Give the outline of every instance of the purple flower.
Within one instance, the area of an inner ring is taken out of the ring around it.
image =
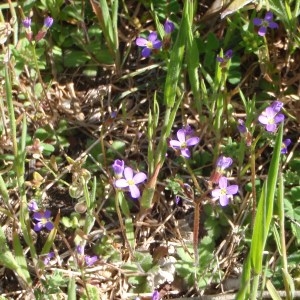
[[[213,171],[210,177],[210,181],[216,184],[218,183],[221,177],[224,172],[225,169],[229,167],[232,163],[233,162],[231,158],[230,157],[226,157],[222,155],[217,159],[216,166],[216,170]]]
[[[85,264],[88,266],[90,266],[94,264],[98,259],[98,258],[99,257],[95,256],[84,255],[84,247],[80,245],[79,244],[76,248],[77,253],[81,256],[81,258],[84,258]],[[82,261],[81,259],[79,260]]]
[[[152,298],[150,299],[155,300],[160,300],[161,296],[160,298],[160,293],[156,290],[155,290],[152,295]]]
[[[118,113],[116,112],[118,111],[113,111],[110,113],[110,116],[112,119],[116,118]]]
[[[287,154],[287,147],[291,144],[291,140],[289,139],[285,139],[282,144],[281,153],[282,154]]]
[[[160,49],[162,45],[162,43],[161,41],[157,39],[157,33],[155,32],[151,32],[148,37],[148,39],[142,38],[143,37],[138,37],[136,40],[136,45],[142,47],[143,47],[143,49],[141,53],[143,57],[149,57],[151,53],[152,49]]]
[[[122,178],[124,169],[124,165],[125,165],[123,160],[117,160],[119,159],[115,160],[112,166],[114,173],[115,177],[119,179]]]
[[[238,127],[237,125],[238,130],[241,134],[245,134],[247,131],[247,129],[244,121],[240,119],[238,119]]]
[[[174,23],[167,19],[165,22],[164,26],[164,30],[166,34],[169,34],[173,32],[175,28]]]
[[[31,23],[32,22],[31,18],[27,17],[22,21],[22,23],[25,29],[25,33],[28,40],[29,41],[33,40],[32,39]]]
[[[250,147],[252,142],[252,136],[250,132],[248,130],[246,126],[244,121],[240,119],[238,119],[238,124],[237,126],[238,130],[242,136],[245,140],[248,147]]]
[[[80,245],[79,244],[76,248],[77,253],[81,255],[84,255],[84,247]]]
[[[98,257],[97,256],[93,256],[85,255],[85,262],[87,266],[92,266],[98,259]]]
[[[283,103],[279,101],[275,101],[273,102],[272,102],[271,106],[274,111],[278,113],[282,109],[283,105]]]
[[[260,26],[259,31],[258,29],[258,34],[261,36],[265,36],[268,27],[272,29],[276,29],[278,28],[278,24],[273,21],[273,13],[271,12],[267,12],[264,19],[256,18],[253,19],[253,22],[255,26]]]
[[[191,134],[192,134],[191,130],[186,128],[180,129],[177,132],[177,136],[178,140],[171,140],[169,145],[175,149],[180,149],[181,153],[182,156],[188,158],[191,156],[190,151],[188,148],[197,144],[200,142],[200,138],[198,137],[192,137]]]
[[[45,228],[50,231],[54,228],[54,224],[50,221],[51,215],[51,211],[48,210],[36,212],[33,214],[33,219],[37,221],[39,221],[35,224],[34,229],[37,232],[44,228]]]
[[[53,18],[52,18],[48,16],[48,18],[47,16],[44,20],[44,26],[47,30],[48,29],[52,26],[53,22]]]
[[[183,127],[184,130],[186,135],[186,139],[188,137],[193,137],[194,133],[194,131],[190,125],[187,125]]]
[[[219,63],[226,63],[232,58],[233,54],[233,50],[230,49],[226,51],[223,57],[217,56],[217,58],[216,58]]]
[[[43,26],[39,31],[35,37],[35,41],[37,42],[44,38],[49,28],[52,26],[53,22],[53,18],[52,18],[48,16],[44,20],[44,24]]]
[[[145,173],[141,172],[137,173],[138,174],[133,175],[133,171],[130,167],[126,167],[124,170],[124,174],[125,180],[124,178],[115,180],[115,186],[118,188],[129,188],[130,193],[133,199],[134,198],[139,198],[140,196],[140,191],[138,187],[137,188],[137,184],[141,183],[147,179],[147,177]]]
[[[49,252],[46,256],[43,261],[45,265],[48,265],[51,259],[55,256],[54,252]]]
[[[238,185],[233,185],[227,186],[227,178],[225,177],[221,177],[219,181],[219,188],[215,189],[211,192],[213,198],[218,199],[219,199],[220,203],[221,206],[225,206],[228,205],[229,201],[229,196],[236,194],[238,191]]]
[[[175,202],[177,206],[180,202],[181,200],[181,197],[177,195],[175,197]]]
[[[27,29],[29,29],[31,26],[31,22],[32,22],[31,18],[27,17],[22,21],[23,26]]]
[[[278,114],[279,110],[278,111],[279,106],[277,102],[275,105],[274,103],[274,107],[272,106],[273,104],[265,109],[258,118],[258,121],[265,126],[265,129],[269,132],[275,132],[277,128],[277,124],[283,122],[284,120],[284,115],[282,114]],[[278,102],[280,101],[275,101]]]
[[[28,207],[29,211],[33,212],[38,211],[38,206],[36,202],[37,201],[32,200],[28,203]]]
[[[217,168],[222,171],[223,171],[231,165],[233,161],[230,157],[226,157],[222,155],[222,156],[219,157],[216,163]]]

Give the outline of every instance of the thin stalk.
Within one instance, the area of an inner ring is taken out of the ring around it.
[[[278,184],[279,182],[278,197],[278,214],[279,218],[280,234],[282,259],[283,269],[286,275],[288,272],[287,251],[286,249],[285,230],[285,226],[284,205],[284,188],[283,177],[280,171],[279,173],[279,179]],[[283,278],[286,294],[286,299],[288,300],[292,300],[292,297],[290,287],[288,282],[286,276],[283,276]]]
[[[190,165],[187,159],[185,158],[184,157],[184,161],[187,169],[189,173],[196,188],[201,195],[203,192],[203,191],[200,186],[192,169],[190,166]]]
[[[10,124],[10,131],[13,147],[13,151],[15,159],[16,158],[18,154],[18,148],[16,134],[16,126],[14,109],[12,97],[11,83],[10,78],[9,72],[7,63],[6,65],[5,63],[5,84],[6,96],[7,106]]]
[[[52,108],[50,103],[50,99],[49,101],[46,90],[44,86],[43,80],[41,76],[40,70],[38,64],[36,53],[35,44],[32,43],[31,46],[31,48],[33,56],[34,61],[35,69],[37,73],[38,79],[42,87],[43,92],[46,100],[47,100],[49,108],[52,114],[53,114]],[[35,104],[36,106],[36,103]]]
[[[121,194],[122,192],[118,190],[116,190],[115,199],[115,206],[119,221],[119,222],[121,229],[122,234],[126,245],[127,245],[131,258],[135,257],[134,256],[133,251],[131,247],[130,243],[128,240],[126,233],[126,229],[123,223],[122,212],[121,214],[120,206],[119,206]]]
[[[255,216],[256,202],[256,188],[255,184],[256,176],[256,162],[255,151],[255,147],[251,147],[250,161],[251,167],[251,175],[252,193],[252,226],[253,228]]]
[[[257,300],[257,293],[259,285],[259,281],[260,275],[256,274],[255,274],[253,278],[252,285],[252,290],[250,298],[250,300]]]

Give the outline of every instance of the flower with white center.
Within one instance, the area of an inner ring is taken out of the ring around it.
[[[124,189],[128,188],[133,199],[134,198],[139,198],[140,196],[140,191],[138,187],[137,188],[137,184],[144,182],[147,178],[146,174],[142,172],[137,173],[134,175],[133,171],[130,167],[126,167],[124,170],[124,178],[118,179],[115,182],[115,186],[118,188]]]
[[[221,206],[225,206],[229,204],[229,199],[230,197],[238,192],[238,185],[232,185],[228,186],[227,178],[225,177],[221,177],[219,181],[219,188],[212,190],[211,194],[214,199],[219,199],[220,204]]]

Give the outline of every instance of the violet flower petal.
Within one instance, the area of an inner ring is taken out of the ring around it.
[[[291,143],[291,140],[289,139],[285,139],[283,142],[287,148]]]
[[[230,166],[233,162],[233,161],[230,157],[226,157],[222,155],[222,156],[219,157],[216,164],[218,168],[220,168],[224,170]]]
[[[175,28],[175,27],[174,23],[167,19],[165,22],[164,26],[164,30],[166,34],[170,34]]]
[[[275,132],[277,128],[276,124],[266,124],[266,125],[265,129],[269,132]]]
[[[181,153],[183,157],[190,158],[191,154],[188,148],[183,148],[185,149],[181,149]]]
[[[84,255],[84,247],[80,245],[79,244],[76,248],[76,252],[81,255]]]
[[[273,18],[273,13],[269,11],[268,13],[267,11],[264,19],[267,21],[271,21]]]
[[[258,18],[254,18],[253,21],[254,25],[257,26],[261,26],[262,24],[262,19]]]
[[[264,114],[270,118],[275,116],[277,113],[277,112],[272,106],[268,106],[263,113]]]
[[[152,47],[155,49],[160,49],[162,46],[162,42],[159,40],[157,40],[152,43]]]
[[[132,198],[139,198],[140,196],[140,192],[139,188],[135,185],[129,185],[129,187],[130,193]]]
[[[221,206],[227,206],[229,203],[229,197],[226,195],[220,195],[219,200]]]
[[[193,138],[189,138],[186,142],[186,145],[189,146],[193,146],[199,143],[200,142],[200,138],[198,137],[191,137]]]
[[[41,221],[44,217],[44,213],[38,212],[34,212],[33,216],[33,220],[34,219],[38,221]]]
[[[49,210],[45,210],[43,218],[44,216],[45,219],[49,219],[51,216],[51,211]]]
[[[146,47],[144,48],[143,49],[141,53],[142,56],[146,58],[150,56],[151,52],[151,49]]]
[[[98,257],[96,256],[92,256],[92,257],[88,255],[86,255],[85,258],[85,262],[87,266],[92,266],[98,259]]]
[[[124,176],[127,181],[130,180],[134,179],[133,178],[133,172],[132,168],[128,167],[127,166],[124,170]]]
[[[194,131],[190,125],[187,125],[183,128],[185,131],[186,136],[192,136],[194,132]]]
[[[50,231],[54,228],[54,224],[50,221],[48,221],[45,225],[46,229]]]
[[[227,50],[225,53],[225,57],[228,59],[232,58],[233,54],[233,50],[231,49]]]
[[[140,37],[139,36],[136,40],[136,45],[142,47],[146,47],[148,42],[148,40],[144,38]]]
[[[152,42],[152,43],[156,41],[157,39],[157,33],[154,31],[150,33],[148,37],[148,41]]]
[[[238,185],[231,185],[226,188],[227,194],[228,195],[233,195],[237,193],[238,191],[238,187],[239,189]]]
[[[224,63],[225,62],[224,58],[223,58],[219,56],[217,56],[216,60],[220,63]]]
[[[179,129],[177,132],[177,136],[178,140],[182,143],[185,143],[186,137],[186,133],[184,129]]]
[[[267,31],[267,28],[263,26],[259,28],[258,33],[260,36],[265,36]]]
[[[219,198],[221,195],[221,189],[217,188],[219,189],[215,189],[211,191],[211,194],[213,198]]]
[[[269,120],[269,118],[268,118],[264,115],[259,115],[258,120],[261,124],[265,125],[268,124]]]
[[[38,206],[36,202],[36,201],[33,200],[28,203],[28,207],[29,211],[32,211],[33,212],[38,210]]]
[[[283,106],[283,103],[279,101],[275,101],[273,102],[272,102],[271,106],[273,110],[277,113],[280,111]]]
[[[227,187],[227,178],[223,176],[219,179],[219,186],[222,190],[223,189]]]
[[[247,127],[246,129],[245,122],[243,120],[239,119],[238,120],[239,125],[237,125],[238,131],[242,134],[246,133],[247,131]]]
[[[39,222],[35,224],[34,227],[34,231],[38,232],[41,231],[42,227],[43,229],[43,225],[42,222]]]
[[[135,175],[133,178],[134,183],[137,184],[138,184],[146,180],[147,179],[147,175],[145,173],[141,172],[140,172],[136,174]]]
[[[170,142],[169,142],[171,147],[176,148],[180,148],[181,146],[181,142],[180,142],[176,140],[170,140]]]
[[[291,144],[291,140],[289,139],[287,139],[283,141],[281,150],[281,154],[287,154],[288,150],[287,147]]]
[[[118,176],[122,177],[123,172],[124,170],[124,166],[125,164],[123,160],[116,159],[118,160],[115,160],[112,166],[114,172],[116,176]]]
[[[52,18],[48,16],[48,17],[45,18],[44,22],[44,26],[49,29],[52,25],[54,20],[52,19],[54,18]]]
[[[29,28],[31,27],[31,22],[32,22],[31,18],[27,17],[22,21],[23,26],[28,29]]]
[[[277,114],[274,118],[274,122],[277,124],[283,122],[285,118],[286,117],[282,114]]]
[[[270,21],[268,25],[271,29],[275,29],[279,28],[278,24],[272,21],[271,22]]]
[[[51,259],[55,256],[54,252],[49,252],[46,257],[45,257],[43,261],[45,265],[48,265]]]
[[[160,293],[156,290],[155,290],[152,295],[152,296],[151,300],[160,300]]]
[[[147,46],[148,40],[142,37],[138,37],[136,40],[136,45],[141,47],[145,47]]]
[[[115,182],[115,186],[118,188],[124,188],[129,186],[129,185],[126,179],[117,179]]]

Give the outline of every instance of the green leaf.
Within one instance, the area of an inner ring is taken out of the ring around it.
[[[273,300],[282,300],[282,299],[279,294],[270,280],[267,280],[266,286]]]
[[[64,63],[65,67],[79,67],[85,64],[90,58],[90,56],[83,51],[77,50],[67,50],[64,54]]]
[[[135,245],[135,240],[134,229],[131,216],[130,218],[126,218],[125,220],[126,236],[129,243],[131,247],[131,249],[134,249]]]
[[[3,229],[0,226],[0,263],[7,268],[8,268],[11,270],[16,271],[19,267],[19,266],[15,258],[12,253],[9,249],[7,243]]]
[[[180,72],[182,67],[183,57],[185,49],[186,38],[190,33],[191,29],[189,26],[189,1],[186,1],[185,3],[182,20],[176,40],[170,55],[170,61],[168,65],[168,70],[165,83],[164,95],[164,99],[165,103],[168,108],[172,108],[174,106],[176,95],[177,87],[180,75]]]
[[[18,268],[17,272],[26,283],[29,287],[32,284],[30,275],[28,269],[28,267],[26,259],[24,255],[24,250],[21,244],[18,234],[15,231],[13,234],[13,245],[15,253],[16,261],[18,264],[19,268]]]
[[[130,218],[130,211],[127,200],[125,199],[127,198],[125,198],[123,193],[118,191],[116,196],[118,197],[118,202],[120,206],[122,213],[127,217],[125,218]]]
[[[192,245],[186,245],[189,251],[186,251],[186,249],[182,247],[177,248],[177,253],[182,261],[189,263],[194,263],[193,252],[194,251]]]
[[[188,30],[187,41],[187,66],[189,77],[190,82],[192,89],[194,99],[198,112],[200,112],[202,107],[201,98],[199,79],[198,71],[199,69],[199,51],[197,46],[197,42],[194,37],[192,30]],[[192,25],[190,21],[188,25],[189,28],[192,28]],[[191,20],[189,18],[188,21],[189,21]]]
[[[68,288],[68,300],[76,300],[76,281],[75,277],[71,276],[70,276]]]
[[[295,290],[295,286],[294,281],[292,277],[286,270],[282,269],[282,273],[284,281],[287,283],[286,291],[289,295],[290,296],[289,299],[294,299]]]
[[[153,259],[150,253],[135,252],[135,261],[142,267],[143,271],[147,272],[152,269],[154,265],[153,263]]]

